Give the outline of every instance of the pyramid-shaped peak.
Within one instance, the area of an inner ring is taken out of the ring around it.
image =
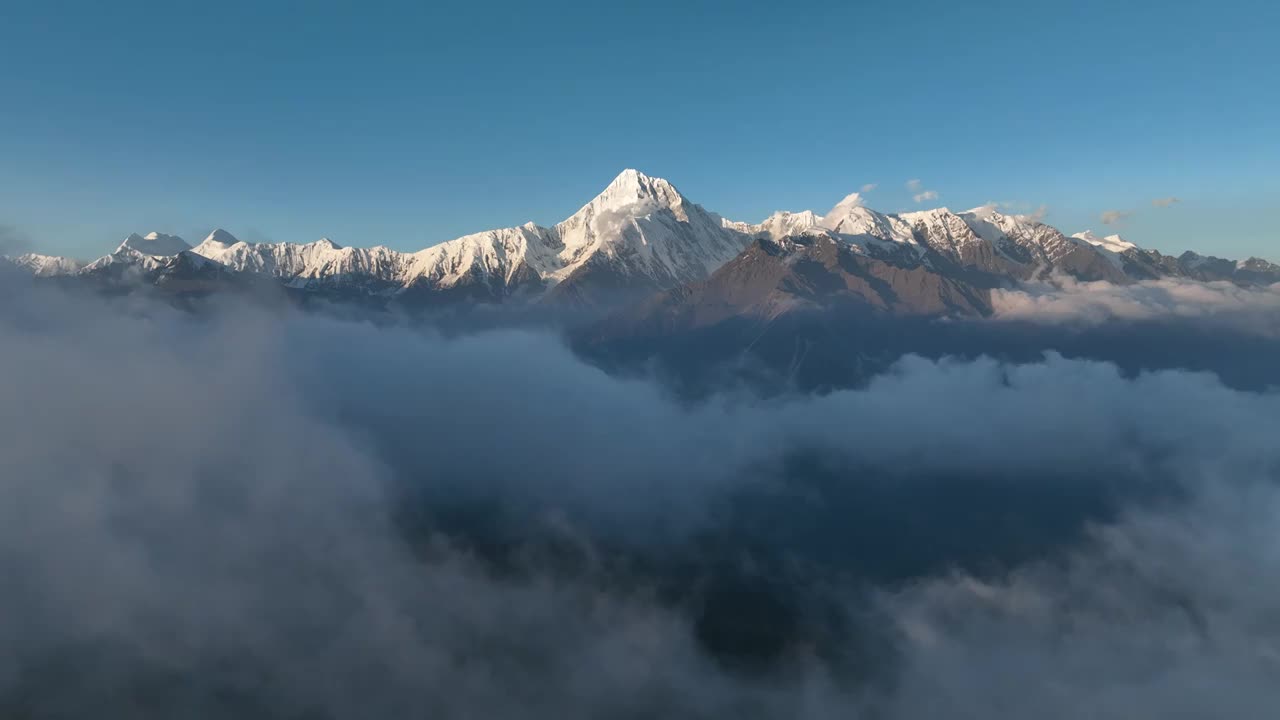
[[[615,178],[589,205],[598,209],[621,209],[640,204],[651,204],[659,206],[673,207],[684,202],[684,198],[672,184],[664,179],[651,177],[634,169],[626,169]]]
[[[666,180],[659,178],[654,178],[645,174],[634,168],[625,169],[612,181],[611,186],[618,185],[639,186],[656,182],[670,185]]]
[[[202,241],[205,243],[215,243],[225,245],[233,245],[240,241],[230,233],[222,228],[216,228]]]

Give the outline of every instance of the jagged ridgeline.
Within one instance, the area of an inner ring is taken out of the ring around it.
[[[1088,231],[1069,236],[1031,216],[1004,214],[989,206],[956,213],[944,208],[892,215],[871,210],[855,192],[823,216],[811,211],[776,213],[757,225],[727,220],[686,199],[670,182],[627,169],[573,216],[549,228],[532,223],[468,235],[411,253],[376,247],[341,246],[326,238],[310,243],[245,243],[219,228],[193,248],[176,235],[130,235],[113,253],[88,263],[34,253],[5,259],[13,266],[38,278],[57,278],[120,290],[149,285],[174,292],[208,292],[248,284],[275,284],[295,293],[409,305],[448,305],[460,303],[549,304],[601,309],[656,302],[670,305],[695,296],[703,313],[772,315],[792,309],[850,302],[893,313],[981,315],[990,312],[989,289],[1058,276],[1120,284],[1168,277],[1253,284],[1280,282],[1280,266],[1255,258],[1239,262],[1187,253],[1175,257],[1142,248],[1118,236],[1099,237]]]

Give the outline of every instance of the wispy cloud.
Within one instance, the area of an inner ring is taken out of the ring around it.
[[[926,201],[934,200],[938,198],[938,192],[931,190],[925,190],[927,191],[920,192],[913,195],[913,199],[916,203],[920,203]]]
[[[875,190],[878,186],[878,183],[868,183],[861,186],[860,191],[862,193],[868,193]]]
[[[906,182],[905,186],[909,191],[916,192],[920,191],[923,186],[922,181],[918,179],[911,179]]]
[[[1168,197],[1153,199],[1151,204],[1155,207],[1164,208],[1169,207],[1180,202],[1180,198],[1172,196]]]
[[[1128,218],[1132,212],[1116,209],[1103,211],[1099,217],[1101,222],[1107,225],[1112,225],[1117,224]]]

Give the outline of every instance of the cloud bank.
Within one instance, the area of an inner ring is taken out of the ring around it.
[[[1200,282],[1171,278],[1121,285],[1104,282],[1082,282],[1067,278],[1058,278],[1052,283],[1028,283],[1017,289],[997,289],[992,292],[993,308],[997,317],[1044,323],[1074,322],[1097,325],[1116,320],[1149,320],[1192,319],[1215,320],[1223,326],[1269,337],[1280,337],[1280,285],[1265,287],[1243,287],[1227,282]]]
[[[690,407],[649,381],[617,379],[581,362],[547,334],[505,330],[449,338],[427,331],[235,306],[190,315],[133,298],[110,302],[7,286],[1,306],[0,473],[0,709],[49,717],[790,717],[976,718],[1069,717],[1129,718],[1178,711],[1185,717],[1265,717],[1277,675],[1270,578],[1280,576],[1275,548],[1280,395],[1229,390],[1209,374],[1172,371],[1127,377],[1110,364],[1051,355],[1027,364],[904,358],[861,390],[768,400],[725,394]],[[729,660],[767,645],[769,663],[744,667]],[[468,520],[446,510],[482,509]]]
[[[1251,483],[1237,475],[1212,478],[1220,485],[1203,491],[1184,512],[1138,512],[1113,525],[1097,529],[1087,546],[1060,561],[1033,564],[993,584],[962,577],[938,579],[883,598],[901,628],[907,667],[893,696],[891,717],[986,717],[1111,718],[1172,716],[1266,718],[1277,675],[1276,619],[1270,609],[1280,557],[1276,550],[1278,495],[1273,482]]]

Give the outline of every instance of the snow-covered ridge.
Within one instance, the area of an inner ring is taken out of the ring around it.
[[[33,253],[27,253],[8,259],[16,266],[25,270],[35,277],[49,277],[74,274],[87,264],[77,259]]]
[[[131,249],[146,255],[159,256],[171,256],[191,248],[183,239],[175,235],[169,235],[156,232],[152,232],[144,236],[135,233],[128,236],[117,249],[117,253],[126,249]]]
[[[1137,249],[1138,246],[1123,239],[1120,235],[1116,234],[1100,237],[1090,230],[1072,235],[1073,238],[1083,240],[1092,245],[1117,253],[1122,253],[1128,250]]]
[[[1100,237],[1088,231],[1068,236],[1034,216],[1002,213],[993,205],[956,213],[945,207],[915,212],[882,213],[867,207],[860,193],[851,193],[824,214],[810,210],[774,213],[758,224],[723,219],[685,198],[670,182],[629,169],[618,175],[602,192],[564,221],[547,228],[533,223],[471,234],[414,252],[401,252],[385,247],[345,247],[325,238],[309,243],[247,243],[218,228],[192,249],[181,237],[159,233],[128,236],[115,252],[88,264],[46,256],[11,257],[10,262],[40,276],[121,272],[124,265],[142,273],[197,267],[191,258],[205,258],[232,272],[263,274],[296,288],[357,287],[360,291],[393,294],[413,289],[482,288],[489,294],[542,293],[565,283],[576,289],[588,282],[621,287],[662,289],[707,277],[758,238],[777,240],[796,235],[821,235],[842,242],[859,252],[893,264],[926,266],[943,273],[958,268],[1015,281],[1061,272],[1083,279],[1121,282],[1169,273],[1193,276],[1228,273],[1232,267],[1256,277],[1277,267],[1263,261],[1230,262],[1188,254],[1182,258],[1167,258],[1115,236]],[[186,257],[184,263],[167,265],[159,260]]]
[[[283,243],[267,243],[251,244],[238,240],[227,231],[218,228],[192,250],[193,253],[220,263],[235,271],[261,273],[281,278],[310,280],[342,276],[365,275],[394,278],[404,264],[404,254],[379,246],[371,248],[353,248],[343,247],[326,238],[305,244]]]
[[[827,234],[848,243],[868,255],[908,262],[913,259],[932,265],[940,258],[966,265],[1003,263],[1024,268],[1026,273],[1052,266],[1074,251],[1077,246],[1059,231],[1030,216],[1004,214],[989,205],[958,213],[945,207],[905,213],[881,213],[865,206],[859,193],[853,193],[842,200],[823,216],[810,211],[776,213],[757,225],[743,227],[747,231],[776,239],[800,233]]]
[[[719,219],[684,198],[670,182],[626,169],[595,198],[564,221],[548,229],[532,223],[468,235],[411,253],[401,253],[382,246],[370,248],[342,247],[326,239],[306,244],[247,244],[223,230],[216,230],[191,251],[239,271],[264,273],[306,284],[359,276],[404,288],[423,285],[444,288],[479,280],[506,286],[533,279],[549,287],[560,283],[591,262],[610,265],[618,272],[648,277],[661,286],[702,278],[743,250],[746,234],[721,224]]]

